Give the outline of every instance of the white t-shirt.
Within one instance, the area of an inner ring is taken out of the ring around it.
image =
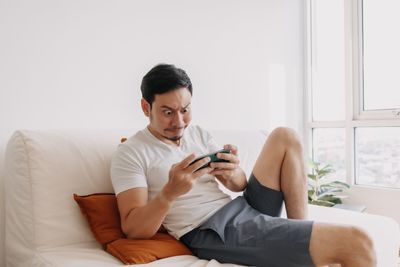
[[[131,188],[144,187],[148,188],[149,201],[155,197],[162,189],[168,180],[169,171],[172,165],[181,161],[191,153],[195,153],[198,156],[216,151],[222,148],[215,143],[209,133],[197,126],[189,126],[185,131],[179,147],[167,144],[158,139],[146,128],[140,131],[119,146],[113,157],[111,165],[111,178],[115,193],[118,194]],[[224,193],[220,190],[215,177],[207,174],[197,179],[192,189],[187,193],[177,198],[174,202],[163,223],[164,226],[172,236],[178,239],[186,233],[192,230],[208,219],[220,208],[231,200],[230,196]]]

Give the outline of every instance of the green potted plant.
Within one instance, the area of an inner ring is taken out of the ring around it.
[[[322,206],[331,207],[338,204],[342,204],[342,199],[348,196],[338,194],[351,187],[347,183],[335,180],[336,181],[330,181],[326,178],[330,173],[335,172],[331,165],[328,164],[323,166],[319,163],[312,160],[310,160],[311,169],[311,173],[308,174],[308,203]]]

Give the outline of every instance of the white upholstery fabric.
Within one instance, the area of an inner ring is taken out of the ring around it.
[[[22,261],[28,261],[37,249],[51,248],[95,240],[72,198],[72,193],[87,194],[94,192],[113,192],[109,176],[109,164],[111,155],[119,141],[121,133],[94,132],[90,133],[74,133],[53,131],[43,132],[17,131],[12,137],[8,145],[6,153],[6,179],[5,183],[6,191],[6,245],[9,258],[17,258]]]
[[[34,238],[33,245],[38,248],[42,248],[66,245],[81,242],[86,242],[94,240],[87,228],[72,198],[72,193],[84,194],[92,192],[112,192],[108,169],[110,156],[118,142],[119,136],[81,135],[73,137],[67,133],[55,132],[46,133],[22,131],[14,134],[7,150],[7,155],[13,155],[11,162],[7,157],[6,175],[14,179],[6,179],[7,193],[7,212],[13,212],[15,221],[8,221],[8,225],[13,229],[14,224],[18,224],[21,217],[26,227],[20,226],[17,232],[22,236]],[[10,203],[12,200],[19,203],[19,209]],[[11,164],[15,164],[13,168],[7,168]]]
[[[37,265],[37,267],[50,266],[75,267],[113,267],[122,266],[120,261],[101,249],[97,243],[82,243],[76,245],[68,246],[60,248],[48,249],[40,255],[42,263],[41,265]],[[191,267],[238,267],[241,265],[227,264],[221,264],[214,260],[210,261],[205,260],[201,260],[194,256],[184,255],[186,256],[180,256],[172,257],[160,260],[147,264],[132,265],[139,267],[180,267],[178,266]]]
[[[103,251],[94,239],[85,221],[72,197],[73,192],[81,195],[99,192],[113,192],[109,177],[109,169],[111,156],[121,137],[130,135],[135,131],[110,131],[71,132],[65,131],[17,131],[8,143],[5,166],[6,170],[5,184],[6,198],[6,247],[7,267],[32,266],[63,266],[67,267],[78,266],[123,266],[117,259]],[[359,225],[370,232],[378,249],[378,262],[381,267],[395,266],[399,239],[399,228],[397,223],[388,218],[334,209],[311,206],[310,212],[312,219],[323,221],[339,222]],[[219,144],[232,143],[238,145],[242,167],[249,174],[267,134],[261,132],[229,131],[211,131]],[[161,260],[145,266],[222,266],[217,262],[200,260],[195,257],[183,256]]]

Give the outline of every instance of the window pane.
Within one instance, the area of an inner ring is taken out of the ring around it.
[[[364,110],[389,109],[400,108],[400,90],[399,69],[398,65],[400,61],[400,41],[399,32],[400,18],[399,14],[400,6],[400,1],[396,0],[363,0],[363,35],[364,57]]]
[[[314,0],[311,5],[312,13],[311,30],[312,28],[312,46],[311,50],[312,56],[312,111],[314,121],[319,121],[344,120],[345,106],[345,72],[344,29],[344,0]]]
[[[364,127],[362,128],[356,128],[356,184],[370,185],[400,188],[400,127]]]
[[[342,128],[318,128],[313,130],[313,159],[323,165],[330,164],[335,171],[327,177],[330,180],[337,180],[341,181],[346,182],[345,165],[345,130]]]

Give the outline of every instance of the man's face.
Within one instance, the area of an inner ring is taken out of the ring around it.
[[[169,92],[167,93],[155,95],[151,108],[148,102],[142,99],[142,108],[146,116],[148,116],[150,120],[149,129],[153,135],[154,135],[159,139],[167,143],[177,143],[181,138],[183,136],[184,130],[190,123],[191,119],[191,95],[188,89],[183,87]]]

